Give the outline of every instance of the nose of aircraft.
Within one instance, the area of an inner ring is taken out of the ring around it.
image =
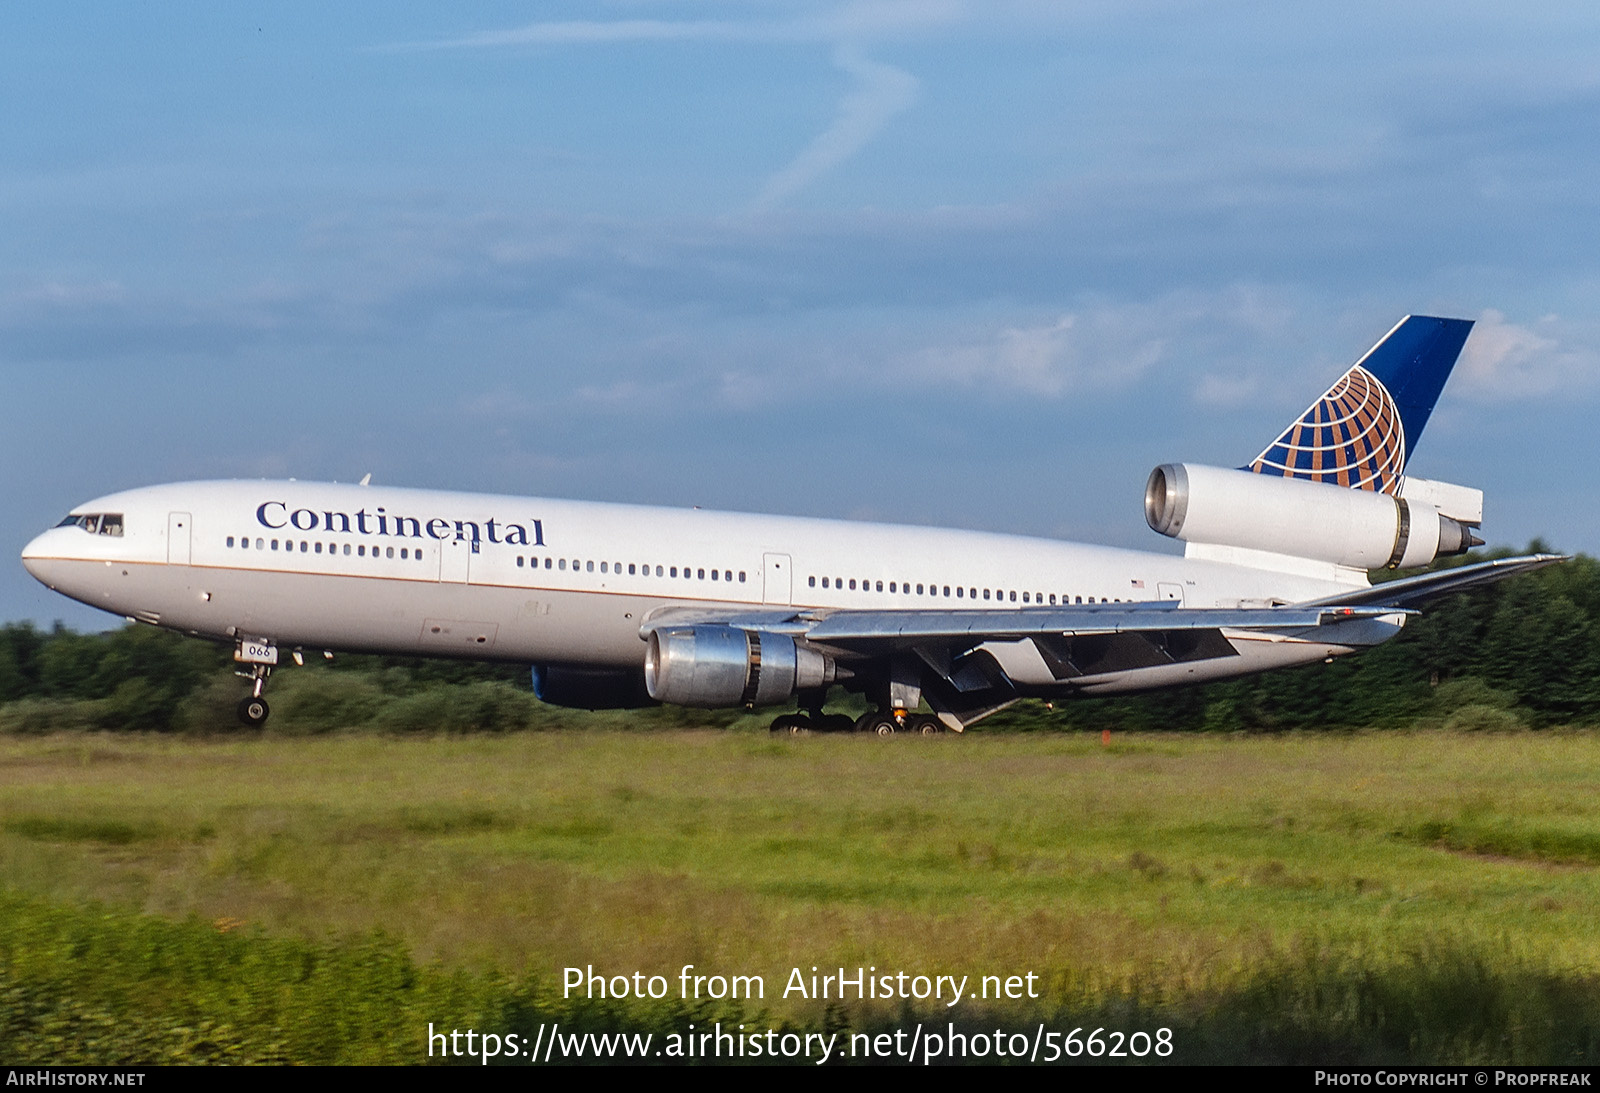
[[[44,547],[44,542],[47,537],[48,532],[36,537],[24,547],[21,557],[24,568],[37,579],[46,583],[42,568],[42,562],[46,555]]]

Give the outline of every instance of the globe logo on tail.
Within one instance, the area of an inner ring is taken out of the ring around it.
[[[1399,409],[1387,388],[1370,372],[1356,364],[1248,467],[1252,471],[1395,495],[1407,460],[1405,438]]]

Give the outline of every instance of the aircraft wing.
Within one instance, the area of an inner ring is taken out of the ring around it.
[[[1253,608],[1184,608],[1173,602],[1153,602],[998,610],[984,609],[872,610],[836,609],[778,609],[753,611],[675,610],[654,615],[641,626],[641,636],[668,627],[713,624],[789,635],[867,656],[929,645],[970,647],[989,641],[1017,641],[1033,637],[1237,630],[1299,631],[1331,623],[1396,614],[1394,605],[1365,606],[1345,603]]]
[[[852,671],[886,673],[891,680],[920,680],[920,693],[951,727],[965,726],[1027,695],[1057,694],[1062,685],[1104,687],[1121,673],[1171,666],[1173,683],[1192,681],[1191,667],[1209,675],[1198,663],[1241,655],[1233,639],[1297,640],[1334,646],[1375,644],[1393,633],[1394,616],[1415,614],[1417,603],[1564,560],[1564,556],[1540,554],[1427,573],[1300,604],[1252,607],[1194,608],[1167,601],[997,609],[668,608],[642,623],[641,637],[682,627],[723,627],[789,637],[827,655]]]
[[[1410,608],[1443,595],[1479,587],[1515,575],[1569,560],[1571,555],[1533,554],[1444,569],[1386,582],[1297,605],[1301,608],[1336,606],[1367,606],[1372,605]]]
[[[640,629],[643,635],[679,627],[716,626],[786,635],[832,655],[845,665],[866,663],[921,663],[940,679],[945,696],[935,707],[951,707],[957,695],[999,695],[995,710],[1030,687],[1045,687],[1137,669],[1239,656],[1226,634],[1245,632],[1305,639],[1320,627],[1332,627],[1408,613],[1393,607],[1356,607],[1181,608],[1177,603],[1153,602],[989,610],[777,610],[740,611],[672,610],[647,620]],[[1328,643],[1342,642],[1331,634]]]

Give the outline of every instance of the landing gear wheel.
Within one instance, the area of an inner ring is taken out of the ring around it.
[[[262,697],[247,697],[240,702],[237,707],[237,714],[240,720],[247,726],[251,728],[260,728],[268,719],[271,709]]]
[[[946,727],[936,716],[924,715],[917,715],[909,720],[908,727],[910,731],[917,732],[923,735],[931,735],[944,732]]]
[[[856,731],[868,733],[882,737],[894,735],[899,729],[898,723],[892,715],[878,712],[872,712],[864,715],[855,722]]]
[[[809,733],[812,728],[812,722],[809,717],[800,714],[780,715],[771,723],[770,731],[774,733],[787,733],[793,735]]]
[[[843,714],[824,714],[820,719],[814,722],[814,726],[818,731],[827,732],[850,732],[855,730],[856,726],[855,720]]]

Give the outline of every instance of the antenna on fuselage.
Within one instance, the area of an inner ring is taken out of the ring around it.
[[[359,482],[359,485],[364,487],[370,485],[372,474],[369,472],[363,476]]]

